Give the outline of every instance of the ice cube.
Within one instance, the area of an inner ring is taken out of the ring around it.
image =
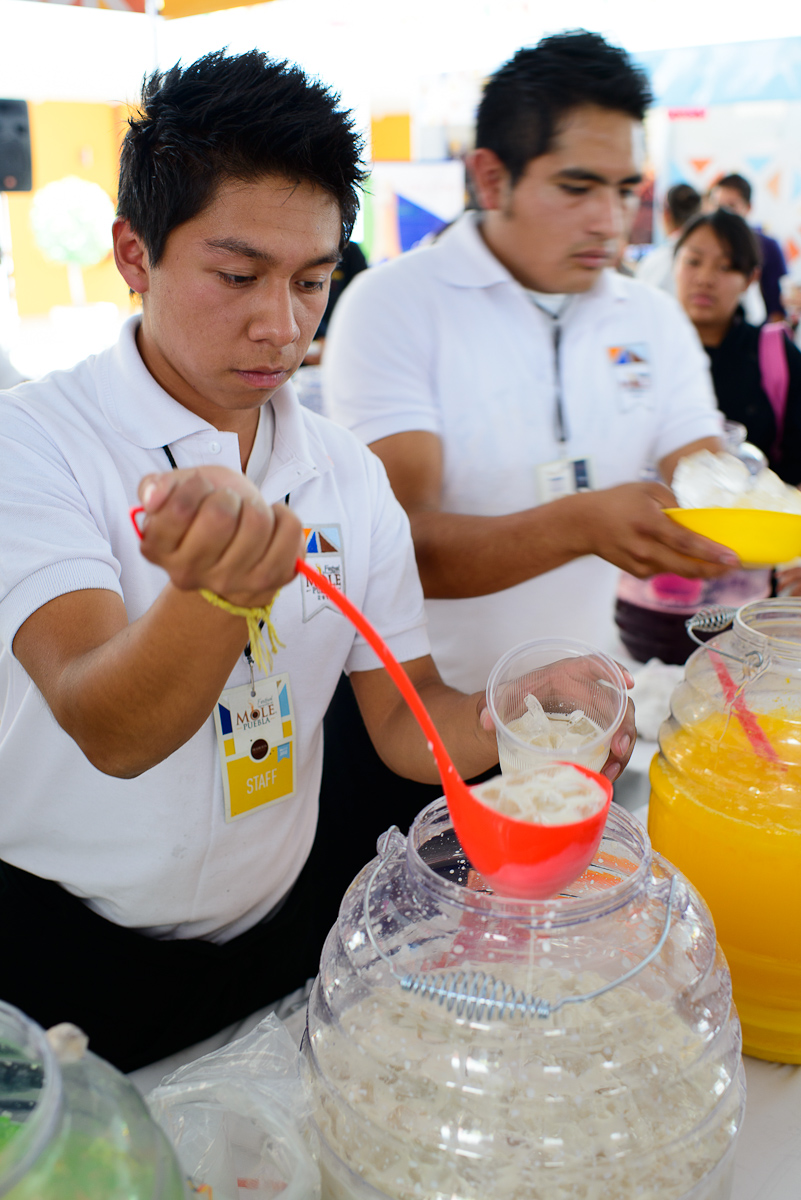
[[[584,740],[592,740],[601,732],[600,727],[593,722],[581,709],[573,712],[570,716],[568,722],[568,730],[570,734]]]
[[[474,787],[474,794],[489,806],[517,819],[544,824],[563,824],[585,819],[602,807],[607,799],[599,783],[568,766],[556,766],[546,770],[507,776],[499,783],[497,778]]]
[[[546,719],[544,727],[534,721],[530,714],[526,713],[521,717],[509,723],[507,727],[510,732],[525,742],[533,746],[551,748],[550,726]]]
[[[681,508],[733,507],[785,512],[801,513],[801,494],[797,489],[786,484],[769,468],[763,468],[754,475],[745,463],[729,453],[716,454],[705,450],[681,459],[675,471],[671,486]]]
[[[746,464],[734,456],[726,453],[715,454],[707,449],[681,459],[676,467],[671,486],[681,508],[730,507],[748,490],[752,477]]]

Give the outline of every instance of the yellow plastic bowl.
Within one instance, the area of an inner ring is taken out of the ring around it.
[[[698,508],[692,509],[668,508],[663,511],[677,523],[734,551],[745,567],[766,567],[784,563],[801,556],[801,515],[763,510],[728,508]]]

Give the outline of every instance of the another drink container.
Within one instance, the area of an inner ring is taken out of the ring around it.
[[[659,752],[652,762],[649,830],[654,846],[685,873],[708,903],[732,974],[734,995],[742,1022],[745,1053],[764,1059],[801,1064],[801,661],[801,598],[757,601],[738,610],[732,629],[695,651],[686,664],[685,677],[672,694],[670,718],[660,727]]]
[[[77,1029],[79,1050],[60,1061],[40,1027],[17,1009],[0,1001],[0,1195],[6,1200],[188,1200],[189,1190],[172,1149],[133,1085],[113,1067],[84,1048],[85,1042]]]

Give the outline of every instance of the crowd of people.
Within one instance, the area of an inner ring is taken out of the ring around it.
[[[517,53],[486,82],[468,167],[475,203],[434,241],[369,270],[348,248],[364,171],[351,117],[324,86],[260,53],[217,53],[149,77],[122,146],[113,251],[119,272],[142,303],[113,348],[65,370],[0,394],[0,688],[5,696],[0,724],[0,886],[12,917],[0,929],[5,998],[45,1025],[69,1018],[85,1028],[96,1051],[128,1071],[190,1044],[291,991],[313,975],[342,894],[390,823],[404,827],[441,787],[427,744],[377,656],[295,565],[305,555],[365,612],[410,674],[464,779],[497,772],[497,744],[483,699],[488,672],[506,649],[533,636],[569,635],[606,649],[618,572],[716,578],[739,565],[731,551],[680,527],[664,515],[677,462],[700,449],[719,450],[723,415],[742,422],[786,480],[801,481],[798,441],[799,352],[780,334],[790,379],[781,417],[759,375],[761,334],[745,322],[740,301],[770,260],[730,201],[734,175],[719,183],[714,211],[694,216],[688,187],[668,192],[668,249],[650,283],[613,270],[642,177],[648,81],[623,51],[582,30],[553,36]],[[331,421],[299,405],[291,380],[317,340]],[[260,669],[243,614],[258,608],[277,636],[268,670]],[[614,781],[629,759],[635,734],[631,705],[603,771]],[[144,511],[139,536],[128,515],[137,498]],[[331,313],[330,285],[338,270],[344,283]]]

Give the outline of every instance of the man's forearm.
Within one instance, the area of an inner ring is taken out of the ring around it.
[[[196,592],[183,592],[169,584],[145,615],[80,653],[65,653],[61,664],[32,662],[26,651],[37,637],[36,628],[23,628],[15,642],[15,652],[43,694],[59,723],[100,771],[121,778],[133,777],[161,762],[188,741],[207,720],[248,638],[245,621],[212,607]],[[76,593],[56,599],[28,620],[73,620],[80,616],[81,599],[97,593]]]
[[[497,742],[494,731],[481,728],[478,717],[479,705],[483,699],[483,693],[469,695],[453,690],[438,680],[427,685],[417,681],[415,685],[447,750],[463,779],[470,779],[492,767],[498,760]],[[440,777],[435,758],[413,713],[404,700],[399,700],[388,719],[378,728],[370,722],[368,729],[380,756],[387,766],[404,777],[423,783],[437,783]]]
[[[535,508],[500,516],[477,516],[435,511],[409,512],[418,567],[425,595],[429,598],[464,598],[495,593],[552,570],[591,551],[585,521],[589,496],[574,494]]]

